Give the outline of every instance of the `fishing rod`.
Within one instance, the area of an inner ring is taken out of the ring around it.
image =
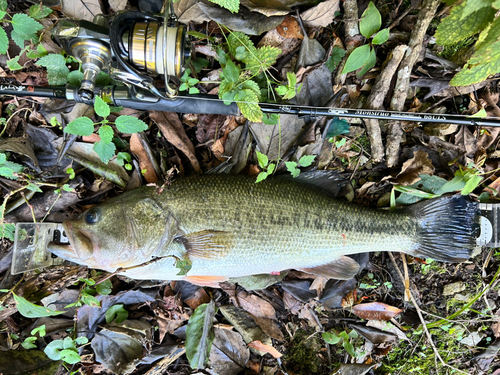
[[[80,103],[93,104],[97,95],[111,105],[140,110],[153,110],[186,113],[242,115],[235,101],[227,105],[221,100],[211,95],[179,95],[178,88],[174,82],[179,79],[184,68],[184,61],[190,57],[191,49],[185,28],[177,22],[171,3],[169,1],[163,15],[156,15],[142,12],[122,12],[109,19],[102,15],[97,15],[92,22],[67,20],[60,21],[53,29],[52,35],[56,42],[68,53],[81,62],[84,77],[79,87],[66,86],[44,87],[7,84],[0,84],[0,95],[26,96],[64,99]],[[393,111],[360,109],[336,108],[266,103],[251,103],[258,104],[263,112],[269,114],[289,114],[313,117],[321,116],[422,122],[429,123],[443,123],[463,125],[500,127],[500,119],[475,117],[459,115],[398,112]],[[96,77],[102,71],[107,71],[114,80],[121,82],[125,86],[96,86]],[[163,76],[165,89],[161,89],[155,86],[155,78]]]

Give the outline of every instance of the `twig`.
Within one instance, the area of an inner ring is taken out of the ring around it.
[[[438,351],[434,343],[431,335],[427,328],[427,325],[423,317],[422,312],[416,301],[413,296],[410,290],[408,290],[410,299],[416,310],[422,325],[422,327],[435,354],[435,359],[439,360],[443,366],[447,367],[464,374],[469,374],[463,371],[448,364],[443,360]],[[388,253],[394,266],[401,278],[403,282],[406,282],[397,264],[393,254],[389,251]]]
[[[410,75],[414,65],[419,58],[423,47],[423,41],[428,27],[437,9],[441,2],[440,0],[424,0],[421,11],[419,13],[417,22],[410,39],[408,52],[403,60],[399,69],[394,93],[391,102],[390,109],[394,111],[402,111],[407,97],[410,80]],[[399,158],[399,153],[403,132],[399,121],[389,123],[387,140],[386,157],[387,164],[390,168],[398,164]]]
[[[33,206],[26,197],[24,193],[25,192],[21,192],[21,194],[28,207],[30,208],[32,216],[33,222],[34,223],[36,223],[36,219],[35,214],[33,207]]]
[[[405,254],[401,254],[401,258],[403,263],[404,274],[404,278],[405,294],[404,299],[406,302],[410,300],[411,299],[410,294],[410,284],[408,272],[408,268]]]

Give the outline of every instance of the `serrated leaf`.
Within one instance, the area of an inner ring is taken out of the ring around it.
[[[123,304],[112,305],[105,313],[106,322],[109,323],[116,319],[116,323],[121,323],[127,319],[128,317],[128,311],[124,309]]]
[[[36,20],[41,19],[46,17],[52,13],[52,9],[46,6],[42,6],[37,4],[30,7],[29,12],[29,16]]]
[[[500,69],[500,59],[494,60],[486,64],[482,64],[470,67],[471,66],[467,66],[454,76],[450,82],[450,86],[467,86],[473,84],[478,83],[487,79],[489,75],[496,74]]]
[[[373,38],[372,43],[375,45],[379,45],[385,43],[389,38],[390,32],[388,28],[387,28],[380,30]]]
[[[17,306],[17,308],[21,315],[27,318],[36,318],[52,316],[58,315],[64,313],[64,311],[57,311],[41,306],[32,303],[28,301],[24,298],[13,293],[13,296]]]
[[[297,163],[292,161],[287,161],[289,162],[285,162],[285,165],[287,169],[289,172],[293,172],[296,168],[297,169],[298,164]]]
[[[243,116],[249,120],[253,122],[260,122],[262,118],[263,114],[258,104],[258,97],[254,91],[246,89],[247,90],[242,90],[237,94],[241,95],[241,101],[238,101],[237,104],[241,111]]]
[[[331,57],[327,60],[326,65],[330,72],[333,72],[336,68],[344,56],[345,56],[346,52],[345,50],[336,46],[332,48]]]
[[[39,59],[36,64],[43,67],[47,68],[47,75],[50,85],[63,85],[67,83],[67,77],[69,73],[69,69],[66,65],[66,59],[62,55],[58,54],[50,54]]]
[[[370,57],[371,50],[371,46],[368,44],[358,47],[354,50],[352,52],[349,56],[343,69],[342,74],[346,74],[350,72],[355,71],[363,66]]]
[[[123,133],[127,133],[131,134],[136,133],[143,131],[147,129],[147,124],[140,120],[134,117],[125,115],[119,117],[115,120],[115,124],[118,130]]]
[[[12,241],[14,241],[14,239],[15,225],[10,223],[2,223],[4,224],[0,224],[0,238],[6,238]]]
[[[72,71],[67,75],[67,79],[68,83],[72,86],[76,86],[76,87],[80,86],[81,82],[83,78],[83,72],[76,70],[77,71]]]
[[[277,88],[275,89],[277,93],[281,96],[283,96],[287,93],[288,89],[286,86],[277,86],[279,87],[275,87]]]
[[[259,165],[262,169],[265,169],[267,166],[269,162],[268,157],[267,155],[263,154],[258,151],[256,151],[258,161]]]
[[[461,19],[462,20],[474,13],[478,11],[483,10],[482,8],[491,7],[492,5],[492,0],[466,0],[468,1],[464,1],[464,7],[462,12]]]
[[[5,54],[7,53],[9,41],[6,33],[4,29],[2,28],[0,28],[0,54]]]
[[[270,163],[267,168],[267,171],[266,171],[268,175],[271,175],[274,171],[276,167],[276,164],[272,163]]]
[[[99,141],[94,144],[93,150],[94,150],[99,156],[103,162],[103,163],[107,164],[115,155],[116,147],[113,143],[104,143],[103,141]]]
[[[7,157],[5,153],[0,153],[0,164],[4,164],[7,160]]]
[[[107,144],[111,143],[114,135],[114,132],[112,127],[108,125],[104,125],[99,128],[99,134],[100,138],[103,143]]]
[[[20,56],[21,55],[19,55],[7,61],[7,65],[10,70],[13,71],[17,70],[22,69],[22,66],[18,63]]]
[[[244,59],[247,55],[247,52],[244,46],[238,46],[235,51],[235,59],[240,61]]]
[[[212,299],[209,304],[203,304],[197,307],[190,319],[186,328],[186,339],[185,346],[187,358],[192,369],[203,369],[207,363],[213,341],[215,337],[213,329],[213,319],[217,310]]]
[[[20,35],[30,36],[37,33],[39,30],[43,29],[43,26],[32,18],[27,15],[23,13],[16,13],[12,18],[11,22],[14,30]]]
[[[494,0],[492,4],[492,6],[496,9],[500,9],[500,0]]]
[[[212,2],[221,6],[222,7],[227,9],[233,13],[238,13],[240,1],[238,0],[209,0]]]
[[[256,73],[265,70],[269,69],[276,61],[277,57],[282,53],[281,49],[275,47],[269,46],[264,46],[257,49],[257,53],[255,58],[252,57],[250,61],[246,63],[246,68],[252,72]]]
[[[268,173],[266,172],[260,172],[256,179],[256,183],[258,183],[264,180],[268,177]]]
[[[461,4],[455,5],[452,8],[449,16],[443,19],[438,26],[435,35],[437,44],[442,45],[453,45],[477,33],[485,28],[493,19],[496,11],[492,8],[486,8],[472,14],[468,17],[462,20],[461,21],[461,16],[467,2],[462,2]]]
[[[92,120],[86,117],[80,117],[72,121],[64,128],[64,132],[67,133],[82,136],[89,136],[93,133],[94,129],[94,124]]]
[[[0,10],[3,11],[7,11],[8,5],[7,0],[0,0]]]
[[[361,70],[357,73],[357,77],[360,78],[365,74],[372,68],[376,65],[376,56],[375,49],[373,48],[370,49],[370,54],[364,65]]]
[[[229,60],[226,65],[223,69],[223,71],[224,79],[230,82],[236,83],[239,80],[240,70],[233,62]]]
[[[257,82],[256,82],[252,80],[248,80],[242,84],[241,87],[243,90],[248,89],[253,91],[257,97],[258,99],[260,96],[260,88]]]
[[[104,118],[107,118],[110,114],[110,108],[108,104],[100,97],[96,95],[94,102],[94,107],[96,114]]]
[[[27,187],[28,190],[36,192],[43,192],[39,186],[34,184],[30,182]]]
[[[380,29],[381,25],[381,17],[380,13],[372,1],[371,0],[367,8],[363,13],[359,23],[360,33],[367,38],[369,38]]]
[[[316,155],[303,155],[299,160],[299,165],[303,167],[307,167],[311,165],[316,157]]]

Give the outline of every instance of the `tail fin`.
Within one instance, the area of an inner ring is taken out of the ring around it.
[[[411,254],[417,257],[434,259],[449,262],[460,262],[466,260],[471,256],[473,249],[477,246],[476,241],[480,231],[479,220],[479,210],[477,202],[473,202],[465,196],[457,195],[454,196],[444,197],[418,203],[408,208],[413,212],[421,227],[418,234],[420,246]]]

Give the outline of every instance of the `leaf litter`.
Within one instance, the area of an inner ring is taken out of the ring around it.
[[[429,374],[449,371],[435,365],[429,342],[420,343],[422,332],[417,319],[410,324],[404,321],[414,308],[404,300],[404,285],[382,254],[372,255],[354,280],[336,281],[295,272],[231,280],[233,286],[219,290],[176,284],[147,285],[113,275],[113,295],[96,297],[102,307],[77,306],[75,333],[91,338],[91,344],[83,348],[81,368],[92,374],[103,368],[119,373],[137,373],[172,366],[182,374],[188,362],[181,346],[186,339],[185,329],[195,310],[214,303],[221,311],[204,310],[200,337],[193,345],[196,367],[208,363],[207,370],[218,374],[256,373],[277,374],[281,372],[359,374],[382,371],[404,373],[417,366],[427,366]],[[248,124],[235,118],[199,117],[193,126],[177,115],[150,111],[147,115],[151,127],[141,135],[142,141],[125,136],[116,142],[124,152],[131,152],[137,174],[146,169],[146,181],[168,181],[173,167],[187,174],[220,167],[220,171],[249,174],[256,173],[255,150],[266,152],[270,160],[298,162],[303,155],[321,155],[321,166],[340,169],[356,188],[356,201],[373,206],[388,201],[393,186],[399,185],[437,195],[454,176],[463,187],[467,182],[463,168],[486,174],[481,185],[471,192],[497,195],[498,135],[497,129],[450,126],[404,127],[401,160],[390,169],[382,161],[363,162],[371,158],[368,132],[350,119],[345,130],[325,138],[326,119],[296,118],[280,115],[279,125]],[[233,14],[210,3],[179,0],[173,5],[182,23],[192,22],[196,31],[207,32],[211,20],[255,36],[257,47],[272,46],[284,50],[278,59],[276,78],[286,78],[287,72],[296,72],[302,88],[295,101],[305,105],[329,105],[339,64],[346,59],[343,45],[368,45],[355,35],[346,35],[342,19],[354,2],[329,0],[314,4],[301,4],[300,21],[289,3],[244,1],[241,13]],[[82,211],[78,206],[98,203],[121,192],[102,182],[106,178],[124,188],[131,173],[122,166],[104,167],[92,152],[92,146],[70,141],[62,164],[55,168],[63,140],[61,129],[52,124],[51,118],[64,125],[84,114],[92,118],[89,107],[45,100],[42,108],[23,99],[2,98],[3,117],[9,119],[2,143],[11,160],[27,168],[50,184],[69,177],[68,166],[78,175],[67,182],[76,192],[63,192],[55,201],[53,187],[45,187],[26,205],[4,218],[8,222],[39,220],[54,210],[67,216]],[[451,366],[478,374],[498,369],[498,296],[493,288],[465,310],[463,306],[491,281],[499,265],[497,253],[483,263],[486,256],[473,258],[472,263],[453,265],[410,261],[408,272],[413,292],[429,323],[463,310],[459,315],[430,330],[436,346]],[[454,71],[459,65],[430,39],[424,59],[413,70],[406,108],[416,110],[471,115],[483,108],[490,114],[498,110],[498,91],[494,79],[462,87],[449,86]],[[52,330],[46,341],[55,340],[74,324],[70,313],[35,321],[19,317],[24,311],[11,294],[2,292],[0,299],[1,348],[12,368],[29,369],[24,357],[16,357],[21,342],[30,334],[24,328],[44,323]],[[74,284],[88,276],[84,268],[62,268],[29,275],[23,282],[3,271],[0,289],[11,290],[46,311],[38,302],[51,293],[72,292],[73,298],[63,297],[48,308],[62,311],[80,295],[83,287]],[[349,94],[339,107],[361,108],[384,61],[397,44],[390,39],[400,33],[397,17],[403,14],[404,4],[389,14],[379,3],[375,4],[382,14],[382,29],[389,17],[393,20],[389,42],[376,47],[376,68],[361,78],[352,72],[345,77]],[[10,70],[0,59],[2,84],[16,82],[29,85],[47,85],[47,73],[24,56],[21,70]],[[95,12],[117,12],[129,5],[126,1],[109,1],[109,10],[100,2],[61,3],[63,15],[91,20]],[[106,310],[121,304],[130,317],[123,323],[106,323]],[[336,345],[319,341],[321,346],[297,347],[297,342],[314,342],[324,332],[337,332],[341,340]],[[468,286],[464,291],[445,297],[441,287],[457,282]],[[59,51],[46,32],[41,35],[42,44],[51,54]],[[407,193],[398,194],[396,202],[407,205],[421,198]],[[3,192],[20,188],[17,182],[0,177]],[[386,109],[394,86],[391,75],[385,85],[391,89],[379,101]],[[0,255],[0,262],[9,262],[8,242],[4,240]],[[203,74],[219,68],[213,53]],[[52,16],[41,21],[45,28],[53,26]],[[157,358],[154,364],[140,363],[141,358]],[[34,366],[53,365],[43,360],[34,360]],[[382,137],[386,137],[387,122],[381,121]],[[32,349],[29,356],[36,358],[44,352]],[[407,352],[419,353],[401,363]],[[315,142],[312,153],[301,151]],[[217,38],[224,39],[216,30],[211,22],[212,31]],[[265,299],[261,288],[274,297]],[[14,111],[28,107],[26,115]],[[483,279],[477,276],[484,263]],[[357,21],[366,9],[358,9]],[[21,5],[12,5],[16,13]]]

